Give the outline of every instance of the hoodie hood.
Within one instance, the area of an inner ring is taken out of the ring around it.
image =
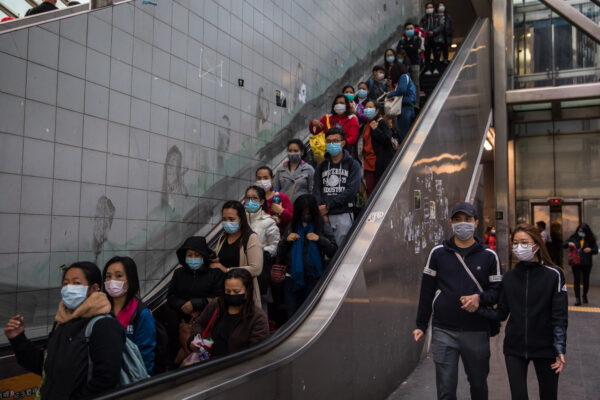
[[[179,263],[187,268],[189,268],[185,262],[186,250],[190,249],[199,252],[205,259],[205,263],[210,257],[211,251],[206,242],[205,238],[201,236],[192,236],[187,239],[180,248],[176,252],[178,259]]]

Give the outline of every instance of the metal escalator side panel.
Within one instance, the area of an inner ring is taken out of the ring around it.
[[[410,334],[413,330],[422,267],[430,249],[450,234],[448,211],[452,204],[465,198],[476,166],[483,133],[486,129],[491,103],[491,90],[489,60],[489,21],[480,19],[475,24],[453,63],[414,126],[406,145],[389,170],[369,207],[341,254],[326,288],[306,319],[284,342],[266,353],[234,366],[175,387],[165,382],[162,393],[160,385],[154,389],[155,398],[174,397],[187,399],[206,398],[232,398],[252,393],[258,398],[310,397],[325,398],[346,398],[385,397],[414,368],[421,354],[421,345],[413,342]]]

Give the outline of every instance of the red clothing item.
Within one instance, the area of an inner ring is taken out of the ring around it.
[[[118,321],[121,323],[126,330],[131,320],[134,315],[138,305],[138,300],[134,297],[123,309],[122,308],[117,316]]]
[[[271,211],[271,207],[273,200],[274,196],[267,200],[267,206],[269,215],[278,217],[280,222],[279,222],[278,226],[281,232],[283,233],[288,225],[291,221],[293,216],[293,207],[292,203],[287,195],[283,192],[279,192],[281,202],[280,204],[283,208],[282,213],[278,216]]]
[[[364,166],[364,170],[373,172],[377,169],[375,168],[376,162],[376,155],[372,145],[371,136],[371,127],[369,121],[365,125],[363,133],[363,142],[364,146],[363,148]]]
[[[319,121],[326,127],[324,128],[328,130],[327,117],[329,115],[329,127],[340,127],[344,130],[346,141],[349,146],[354,146],[358,140],[359,126],[359,122],[357,117],[352,113],[349,117],[346,114],[338,115],[325,114]],[[316,127],[313,128],[312,120],[309,124],[309,129],[312,134],[320,133],[321,130]]]
[[[488,235],[487,238],[484,239],[484,242],[490,249],[495,250],[496,250],[496,240],[495,236],[491,235]]]

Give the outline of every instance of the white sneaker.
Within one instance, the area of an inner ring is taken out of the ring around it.
[[[428,76],[432,75],[432,72],[429,70],[427,70],[424,75]]]
[[[436,68],[433,72],[434,75],[439,75],[439,72]]]

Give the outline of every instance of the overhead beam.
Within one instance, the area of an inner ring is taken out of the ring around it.
[[[539,0],[558,14],[589,35],[595,41],[600,44],[600,26],[573,7],[563,0]]]
[[[600,83],[591,83],[587,84],[568,85],[553,87],[547,87],[511,90],[506,91],[506,100],[507,104],[520,104],[542,102],[562,101],[571,100],[575,100],[591,98],[600,98]]]

